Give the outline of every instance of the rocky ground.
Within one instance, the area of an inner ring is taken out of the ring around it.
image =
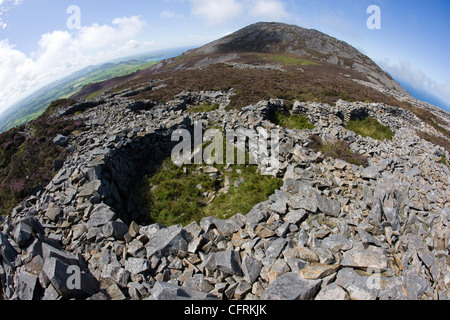
[[[259,165],[260,171],[283,177],[285,183],[274,195],[248,212],[237,213],[229,221],[210,217],[186,226],[144,225],[130,191],[137,180],[157,167],[170,153],[174,145],[170,135],[178,128],[191,129],[195,121],[203,121],[204,127],[221,125],[223,129],[277,129],[268,119],[269,110],[283,108],[282,100],[263,101],[240,111],[224,111],[232,92],[183,93],[167,104],[157,106],[149,101],[128,101],[126,92],[105,97],[92,104],[80,104],[54,114],[82,119],[90,129],[71,138],[58,137],[54,142],[65,145],[71,154],[51,183],[19,206],[2,221],[0,232],[0,278],[3,299],[21,300],[38,299],[216,299],[264,300],[327,299],[439,299],[446,300],[450,294],[450,207],[449,168],[440,161],[442,155],[450,159],[447,151],[419,138],[414,130],[435,132],[414,115],[404,110],[377,104],[339,102],[333,106],[316,103],[295,103],[294,112],[305,115],[317,127],[312,130],[281,130],[280,149],[281,168],[275,171],[266,164]],[[314,134],[328,140],[345,139],[353,150],[369,157],[369,167],[356,166],[338,159],[327,158],[311,150],[309,137]],[[393,141],[380,141],[361,137],[343,128],[344,122],[363,111],[395,131]],[[208,113],[189,113],[189,107],[203,102],[221,105],[218,110]]]

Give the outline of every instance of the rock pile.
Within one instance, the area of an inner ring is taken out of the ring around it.
[[[71,154],[48,186],[22,203],[2,222],[0,232],[0,280],[3,298],[23,300],[38,299],[270,299],[446,299],[450,293],[450,207],[449,168],[441,162],[441,155],[449,156],[446,151],[419,138],[413,128],[432,130],[409,112],[376,104],[338,102],[335,106],[312,103],[295,103],[294,112],[303,114],[317,126],[312,130],[289,130],[278,128],[267,119],[271,110],[283,107],[282,100],[263,101],[240,111],[225,111],[231,92],[183,93],[167,104],[158,105],[148,101],[129,101],[125,92],[105,97],[91,105],[79,105],[71,110],[62,110],[54,116],[68,116],[83,120],[90,129],[74,137],[58,137],[54,143],[64,141]],[[248,212],[238,213],[227,221],[209,217],[185,226],[145,225],[145,220],[137,210],[131,192],[135,183],[146,174],[151,174],[170,153],[174,145],[170,137],[177,128],[192,130],[194,123],[200,121],[207,127],[220,125],[223,129],[280,129],[280,168],[273,172],[267,163],[261,163],[258,169],[284,178],[284,184],[274,195]],[[310,135],[320,135],[324,140],[345,139],[353,150],[370,157],[368,167],[356,166],[338,159],[327,158],[307,148]],[[392,141],[379,141],[361,137],[344,129],[343,124],[353,116],[366,113],[392,128],[396,134]],[[209,113],[189,113],[190,106],[203,102],[218,104],[220,109]]]

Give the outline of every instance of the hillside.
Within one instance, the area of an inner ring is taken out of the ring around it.
[[[4,113],[0,117],[0,132],[4,132],[13,127],[22,125],[39,117],[53,101],[67,98],[79,91],[85,86],[94,83],[100,82],[109,79],[129,75],[153,65],[159,60],[167,58],[171,54],[163,53],[142,55],[134,57],[130,57],[124,60],[114,61],[96,66],[90,66],[79,71],[63,79],[44,87],[25,99],[12,106]],[[94,93],[87,98],[92,98],[101,92]]]
[[[445,300],[450,294],[449,272],[450,250],[450,146],[448,114],[409,97],[398,84],[366,57],[344,43],[313,30],[281,24],[255,24],[196,50],[192,50],[127,77],[115,78],[84,89],[77,98],[57,101],[38,120],[0,136],[6,154],[0,158],[0,172],[12,182],[3,184],[1,190],[22,199],[0,222],[0,299],[17,300],[317,300]],[[82,100],[100,88],[103,93],[92,99]],[[79,286],[71,286],[72,274],[80,279]],[[20,174],[20,181],[9,175],[13,168]]]

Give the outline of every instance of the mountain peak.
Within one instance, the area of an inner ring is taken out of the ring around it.
[[[374,62],[368,57],[349,44],[314,29],[307,29],[299,26],[273,22],[258,22],[196,49],[188,51],[184,56],[191,58],[195,56],[210,56],[210,62],[214,63],[220,55],[220,60],[239,60],[235,57],[241,58],[244,53],[280,54],[310,61],[316,64],[342,66],[341,74],[349,70],[361,74],[363,80],[373,85],[384,88],[388,91],[393,90],[402,94],[409,96],[406,91]]]

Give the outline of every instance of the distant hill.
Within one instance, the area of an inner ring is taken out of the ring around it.
[[[176,57],[162,61],[154,66],[131,75],[119,78],[111,79],[85,87],[71,98],[88,99],[99,90],[110,93],[137,88],[129,96],[133,99],[149,99],[166,101],[183,91],[222,90],[234,88],[236,93],[232,99],[231,108],[240,108],[264,99],[281,98],[290,101],[313,101],[333,103],[340,99],[351,101],[362,101],[381,102],[393,105],[404,105],[391,95],[387,95],[384,91],[395,92],[405,96],[409,96],[406,90],[369,58],[348,44],[318,31],[280,23],[256,23],[197,49],[190,50]],[[152,78],[164,83],[156,90],[145,90],[146,83]],[[376,88],[383,88],[382,92]]]
[[[97,83],[109,79],[133,74],[151,66],[164,59],[178,55],[186,49],[175,49],[138,55],[122,59],[117,59],[101,65],[87,67],[63,79],[46,86],[23,100],[10,107],[7,111],[0,115],[0,132],[4,132],[12,128],[29,122],[39,117],[53,101],[70,97],[91,83]],[[93,98],[97,94],[101,92],[91,94],[88,98]]]

